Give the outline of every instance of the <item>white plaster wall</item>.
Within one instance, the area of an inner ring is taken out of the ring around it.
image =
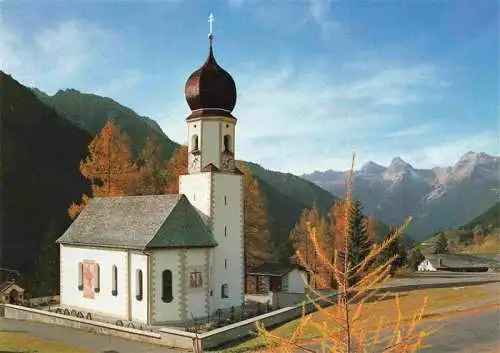
[[[204,317],[208,315],[207,310],[208,303],[207,301],[208,297],[209,283],[210,278],[206,278],[206,272],[205,249],[187,249],[186,266],[186,272],[184,280],[186,281],[187,305],[187,315],[188,319],[191,319],[193,314],[194,317]],[[203,285],[201,288],[189,289],[189,275],[190,269],[200,270],[202,272],[203,280]]]
[[[193,174],[181,175],[179,181],[179,193],[185,195],[188,199],[192,205],[193,205],[206,215],[210,217],[211,211],[211,178],[210,173],[197,173]]]
[[[191,168],[193,157],[194,156],[190,153],[193,149],[192,143],[192,139],[193,135],[198,135],[198,148],[201,149],[202,145],[202,139],[201,122],[199,121],[195,121],[193,122],[189,122],[188,125],[188,172],[191,172],[190,168]],[[204,166],[202,164],[201,168]]]
[[[291,293],[305,293],[305,289],[306,285],[304,281],[305,278],[307,278],[305,273],[304,272],[297,269],[294,269],[285,276],[288,278],[288,289],[287,291]]]
[[[239,305],[243,302],[244,296],[243,267],[243,199],[242,176],[233,174],[213,173],[213,212],[212,216],[213,222],[213,231],[218,245],[214,250],[214,257],[213,261],[214,273],[214,305],[218,308],[226,308]],[[229,287],[229,298],[221,298],[221,284],[227,283]],[[225,260],[227,260],[227,269],[225,266]],[[227,230],[225,234],[225,226]]]
[[[220,155],[221,149],[220,124],[223,123],[219,120],[203,120],[199,122],[202,124],[202,131],[203,137],[201,140],[201,152],[202,168],[208,164],[212,163],[220,169]]]
[[[147,270],[148,257],[146,255],[138,253],[130,253],[130,297],[131,301],[130,305],[131,309],[131,319],[134,321],[147,323],[148,318],[149,280],[149,276]],[[136,270],[142,270],[143,276],[143,296],[141,301],[136,299],[136,287],[137,283],[136,278]]]
[[[418,271],[436,271],[436,270],[428,259],[427,259],[423,261],[418,265]]]
[[[155,322],[177,321],[181,320],[180,313],[180,309],[181,283],[182,277],[179,271],[180,267],[179,258],[179,250],[175,249],[162,249],[153,251],[153,257],[155,282],[155,291],[153,301],[154,304],[152,309],[154,312],[153,318]],[[162,301],[162,272],[169,269],[172,273],[173,298],[171,302],[167,303]]]
[[[127,269],[127,251],[123,250],[114,250],[71,246],[60,244],[60,295],[62,305],[85,309],[89,311],[98,312],[127,319],[128,311],[128,307],[127,302],[128,298],[127,287],[128,282]],[[99,265],[100,277],[100,289],[99,293],[94,293],[94,299],[84,298],[83,294],[83,290],[78,290],[79,274],[79,263],[85,260],[95,261]],[[112,265],[117,266],[118,274],[118,291],[117,296],[112,296]]]

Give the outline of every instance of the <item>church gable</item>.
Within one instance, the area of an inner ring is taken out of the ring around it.
[[[140,196],[97,198],[91,199],[86,207],[61,237],[56,241],[63,244],[84,245],[144,250],[150,243],[154,247],[211,246],[216,245],[210,232],[194,208],[184,195],[155,195],[151,196]]]
[[[183,196],[174,208],[151,241],[145,246],[149,248],[180,247],[213,247],[217,245],[214,237],[210,230],[195,208],[189,202],[187,198]]]

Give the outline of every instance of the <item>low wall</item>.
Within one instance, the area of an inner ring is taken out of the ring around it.
[[[242,321],[203,333],[199,337],[203,343],[203,349],[210,349],[215,348],[233,341],[241,340],[257,330],[256,323],[259,322],[266,328],[282,324],[302,316],[303,311],[304,309],[306,314],[315,311],[314,301],[308,301],[301,304],[280,309]],[[331,294],[327,296],[330,299],[336,296],[336,294]]]
[[[245,301],[251,302],[258,303],[266,304],[268,302],[272,303],[272,298],[273,300],[272,294],[271,292],[267,294],[245,294],[244,299],[245,297]]]
[[[172,347],[184,348],[185,349],[194,350],[196,343],[196,336],[191,333],[179,330],[171,329],[158,329],[159,333],[123,327],[111,324],[74,317],[26,307],[9,304],[0,305],[0,315],[10,319],[35,321],[55,325],[57,325],[94,332],[100,334],[116,336],[138,341]]]

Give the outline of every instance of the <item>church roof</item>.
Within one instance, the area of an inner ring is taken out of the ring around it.
[[[97,198],[91,199],[85,208],[57,242],[65,244],[112,247],[134,249],[199,247],[212,247],[217,245],[215,240],[203,217],[184,195],[155,195],[153,196],[136,196]]]
[[[279,276],[283,276],[295,269],[304,270],[302,266],[297,265],[293,264],[286,264],[275,262],[271,262],[265,263],[257,266],[251,267],[247,270],[247,274],[254,275]]]

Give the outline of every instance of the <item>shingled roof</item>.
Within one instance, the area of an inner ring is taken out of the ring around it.
[[[184,195],[156,195],[152,196],[137,196],[98,198],[91,199],[86,207],[61,237],[56,242],[63,244],[82,245],[136,249],[194,247],[213,247],[217,245],[212,233],[196,209]]]

